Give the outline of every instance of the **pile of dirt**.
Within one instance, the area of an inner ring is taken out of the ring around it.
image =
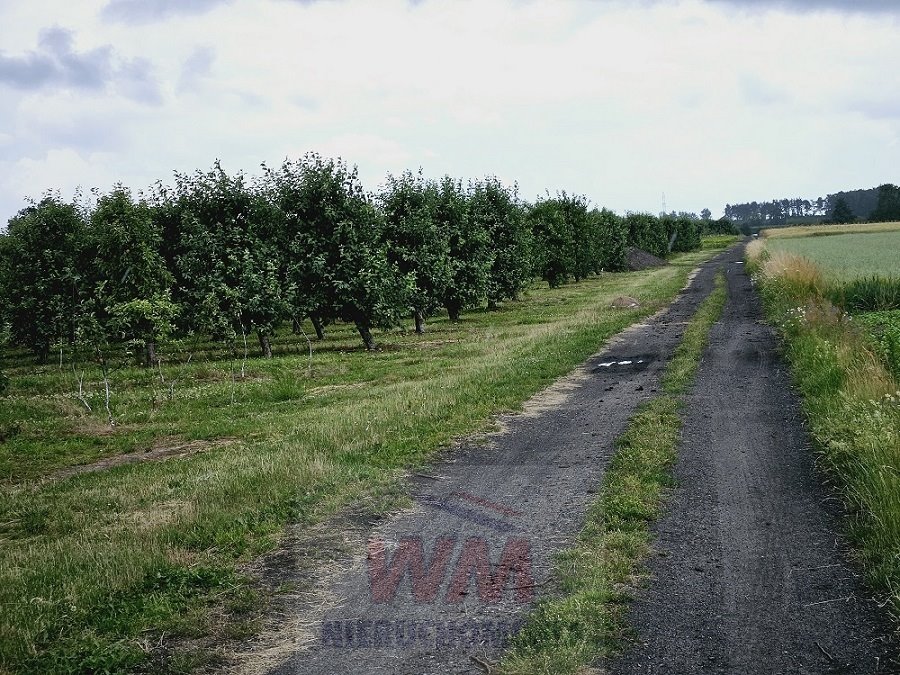
[[[629,247],[626,253],[626,264],[629,270],[636,271],[656,267],[664,266],[670,264],[665,260],[657,257],[647,252],[637,248]]]
[[[610,306],[614,308],[635,308],[640,307],[640,302],[636,299],[632,297],[628,296],[619,296],[613,300]]]

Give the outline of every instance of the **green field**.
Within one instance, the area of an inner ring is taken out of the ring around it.
[[[872,275],[891,276],[900,275],[900,230],[874,233],[844,234],[828,236],[771,237],[767,239],[767,248],[772,251],[784,251],[804,256],[812,260],[834,279],[847,279]]]
[[[162,349],[162,372],[127,365],[111,375],[113,426],[108,423],[99,371],[85,358],[37,367],[22,353],[8,355],[3,366],[11,381],[0,411],[0,463],[4,482],[0,502],[0,604],[0,671],[93,672],[131,668],[167,650],[147,647],[179,637],[218,633],[237,637],[255,629],[247,614],[259,603],[235,568],[273,546],[288,522],[310,525],[348,505],[367,500],[369,511],[397,504],[398,477],[454,438],[489,426],[492,413],[511,409],[597,350],[606,338],[670,301],[696,264],[712,255],[712,251],[678,255],[670,266],[642,272],[605,275],[553,290],[542,287],[494,312],[471,312],[458,325],[436,317],[425,335],[397,331],[380,336],[381,351],[365,353],[352,326],[334,325],[323,342],[312,341],[312,358],[303,336],[282,333],[275,341],[276,359],[249,358],[242,372],[242,353],[234,361],[211,345]],[[132,452],[151,456],[170,451],[172,456],[73,475],[63,474],[69,467]],[[630,295],[644,303],[639,310],[610,309],[612,298]],[[78,400],[78,380],[83,371],[83,401]],[[188,666],[194,655],[179,656]]]

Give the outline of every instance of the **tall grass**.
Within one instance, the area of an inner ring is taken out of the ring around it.
[[[780,328],[796,384],[800,389],[812,436],[823,459],[822,466],[840,491],[847,509],[850,535],[872,587],[884,596],[896,616],[900,614],[900,393],[898,384],[875,351],[867,335],[852,318],[828,299],[821,276],[811,262],[795,255],[780,252],[771,255],[757,248],[747,260],[761,287],[768,317]]]
[[[900,277],[889,277],[877,275],[855,279],[842,284],[834,285],[828,294],[834,302],[849,311],[867,312],[872,311],[884,311],[900,309]]]

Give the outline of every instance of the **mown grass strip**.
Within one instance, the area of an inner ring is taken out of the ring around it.
[[[718,273],[714,289],[693,317],[663,377],[663,393],[640,407],[617,445],[617,449],[605,474],[598,498],[590,508],[576,544],[558,555],[555,574],[560,584],[561,595],[540,601],[501,664],[500,670],[508,675],[542,673],[557,675],[575,672],[614,649],[625,626],[625,613],[631,589],[638,581],[651,543],[650,525],[662,512],[665,492],[672,484],[671,468],[677,456],[677,443],[681,422],[679,414],[681,396],[691,386],[712,326],[721,316],[727,296],[723,273]]]

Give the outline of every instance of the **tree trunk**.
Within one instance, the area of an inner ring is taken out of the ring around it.
[[[302,327],[300,322],[295,316],[292,320],[292,334],[299,335],[302,331]]]
[[[323,324],[320,317],[316,314],[311,314],[310,317],[312,323],[318,339],[323,340],[325,336]]]
[[[154,340],[146,340],[144,354],[145,361],[145,365],[152,368],[157,362],[156,346]]]
[[[420,309],[416,309],[413,314],[415,323],[415,332],[418,334],[425,334],[425,318],[423,313]]]
[[[262,356],[268,359],[272,359],[272,351],[269,336],[262,331],[258,331],[258,338]]]
[[[460,313],[461,307],[459,303],[454,301],[448,301],[445,305],[448,312],[449,317],[452,322],[458,322],[460,319]]]
[[[365,345],[367,350],[371,351],[375,349],[376,346],[368,324],[361,321],[356,321],[355,323],[359,333]]]

